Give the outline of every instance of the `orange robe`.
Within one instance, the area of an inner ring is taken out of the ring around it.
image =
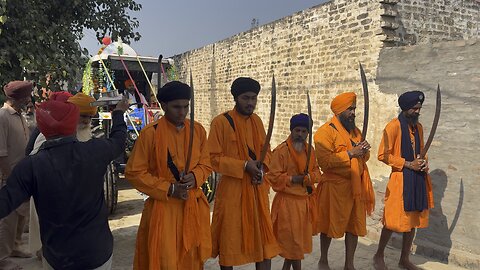
[[[306,185],[310,185],[314,188],[313,183],[318,183],[321,175],[316,162],[314,151],[311,152],[309,167],[309,171],[310,179],[306,178],[304,185],[292,184],[291,179],[292,176],[304,174],[307,157],[307,144],[304,151],[299,153],[294,150],[289,136],[288,141],[282,143],[274,150],[267,177],[274,191],[276,191],[272,206],[272,215],[273,229],[281,250],[280,255],[284,258],[292,260],[303,260],[304,254],[312,252],[312,243],[313,223],[316,207],[314,194],[310,195],[307,192]]]
[[[268,193],[269,187],[265,180],[261,185],[252,185],[250,176],[244,169],[245,161],[249,159],[247,145],[256,154],[256,158],[260,159],[260,152],[266,136],[262,121],[255,113],[248,117],[240,115],[235,109],[228,112],[234,122],[235,132],[226,117],[222,114],[216,117],[212,121],[208,140],[212,165],[215,171],[221,174],[221,178],[217,188],[212,223],[212,231],[213,257],[219,256],[219,263],[223,266],[234,266],[254,262],[259,262],[277,255],[279,248],[274,236],[270,214]],[[270,151],[268,151],[264,164],[268,167],[270,160]]]
[[[340,238],[347,232],[359,236],[365,236],[367,232],[366,227],[366,213],[370,214],[373,210],[375,196],[367,167],[365,162],[369,159],[369,152],[362,158],[349,158],[347,151],[353,148],[351,141],[355,143],[359,143],[361,139],[361,133],[357,128],[352,132],[348,133],[335,115],[331,120],[320,127],[315,134],[314,138],[317,161],[323,173],[321,180],[317,188],[317,203],[318,215],[316,224],[314,229],[316,233],[322,233],[332,238]]]
[[[403,167],[405,163],[405,159],[401,157],[401,128],[400,121],[396,118],[389,122],[385,128],[383,134],[378,153],[378,160],[379,160],[392,167],[392,170],[385,194],[385,205],[383,219],[384,226],[389,229],[396,232],[409,232],[413,228],[424,228],[428,227],[429,215],[429,210],[420,211],[405,212],[404,208],[403,193]],[[434,205],[431,178],[427,173],[426,182],[428,207],[432,209]],[[417,126],[421,143],[420,149],[423,149],[423,127],[418,122]],[[415,143],[413,129],[409,127],[411,141]]]
[[[184,170],[188,149],[190,124],[189,120],[185,120],[185,126],[179,130],[164,117],[145,127],[141,132],[128,161],[125,174],[127,179],[131,182],[136,189],[150,196],[146,201],[137,235],[137,239],[134,263],[134,269],[171,270],[190,270],[203,269],[203,263],[211,254],[210,214],[208,201],[200,188],[212,171],[210,161],[205,129],[197,122],[194,126],[194,137],[190,171],[195,175],[196,187],[190,190],[186,201],[167,196],[170,185],[176,181],[173,175],[167,167],[167,150],[169,151],[174,162],[180,172]]]

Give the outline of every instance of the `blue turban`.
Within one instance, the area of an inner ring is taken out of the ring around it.
[[[398,103],[402,111],[404,111],[408,110],[412,108],[418,103],[423,104],[425,97],[424,93],[420,91],[410,91],[404,93],[400,95],[398,99]]]
[[[299,127],[304,127],[308,129],[309,129],[309,121],[310,119],[308,115],[303,113],[299,113],[301,114],[297,114],[291,117],[290,122],[290,131],[291,131],[296,127],[301,126]]]
[[[256,94],[258,94],[261,88],[259,82],[251,78],[247,77],[240,77],[236,79],[235,79],[231,87],[231,93],[234,97],[235,98],[244,93],[249,92],[253,92]]]

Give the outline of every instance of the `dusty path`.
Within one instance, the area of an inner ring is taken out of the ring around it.
[[[132,269],[136,234],[143,207],[143,199],[135,190],[130,188],[127,183],[121,183],[119,193],[119,200],[116,213],[110,217],[110,226],[114,236],[114,246],[113,269],[117,270],[128,269]],[[361,270],[372,269],[371,258],[377,248],[376,243],[362,237],[359,241],[355,259],[356,268]],[[343,269],[344,253],[344,248],[343,239],[332,241],[329,260],[331,264],[332,270]],[[429,259],[416,255],[412,257],[414,262],[418,264],[421,268],[430,270],[449,270],[464,269],[452,265],[448,265],[433,261]],[[315,269],[319,256],[319,236],[314,236],[314,249],[312,253],[306,256],[302,264],[304,270]],[[400,254],[399,250],[391,248],[387,248],[386,252],[387,260],[387,264],[391,270],[398,269],[397,264],[397,260]],[[41,263],[35,258],[28,259],[15,259],[16,262],[22,265],[24,269],[31,270],[41,269]],[[205,265],[205,269],[219,269],[217,259],[209,259]],[[280,269],[283,262],[283,258],[277,257],[273,259],[272,270]],[[235,268],[244,270],[255,269],[254,265],[248,265]]]

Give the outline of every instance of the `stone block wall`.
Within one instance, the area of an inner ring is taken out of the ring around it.
[[[216,115],[233,108],[234,104],[229,88],[233,80],[240,76],[249,76],[258,80],[262,87],[256,111],[267,125],[270,109],[270,95],[272,74],[275,73],[277,84],[277,112],[275,121],[274,134],[271,144],[273,148],[286,139],[289,133],[289,120],[292,115],[307,110],[306,91],[310,92],[313,107],[314,131],[332,116],[329,106],[331,99],[338,94],[345,91],[354,91],[359,95],[357,107],[357,123],[361,127],[363,120],[363,101],[358,63],[362,63],[370,81],[371,101],[371,118],[380,118],[383,123],[390,115],[383,110],[374,109],[387,102],[394,102],[393,98],[379,94],[373,79],[376,75],[376,68],[379,53],[383,45],[384,36],[381,27],[382,4],[378,1],[352,0],[354,1],[336,0],[297,13],[293,15],[237,35],[227,39],[174,57],[179,73],[179,77],[185,80],[190,69],[193,73],[197,104],[196,111],[199,120],[208,130],[211,119]],[[374,120],[369,128],[369,137],[372,142],[379,140],[372,135],[382,131]]]
[[[398,14],[397,18],[399,38],[402,43],[407,44],[422,44],[440,41],[469,39],[478,37],[480,32],[480,1],[472,0],[400,0],[396,8]]]
[[[270,109],[271,78],[274,72],[277,83],[277,111],[271,144],[273,148],[287,138],[289,131],[289,119],[294,114],[307,111],[306,92],[310,92],[313,109],[314,131],[332,116],[329,106],[332,98],[343,91],[357,92],[357,126],[361,128],[363,120],[363,98],[358,63],[363,63],[369,84],[370,96],[370,115],[367,139],[372,145],[372,157],[368,164],[377,192],[383,194],[390,170],[386,165],[377,161],[376,156],[383,128],[399,112],[397,100],[399,94],[412,88],[424,90],[427,96],[421,119],[425,127],[425,137],[429,133],[433,112],[434,89],[439,82],[444,92],[444,108],[437,136],[431,149],[431,171],[435,187],[436,209],[432,211],[430,229],[420,231],[416,243],[427,241],[442,250],[439,254],[423,253],[459,263],[464,258],[473,258],[463,265],[470,268],[480,267],[480,229],[475,207],[480,203],[474,193],[478,188],[480,169],[474,155],[479,152],[478,144],[479,116],[474,107],[479,104],[479,51],[478,46],[480,13],[478,0],[333,0],[268,24],[203,47],[174,56],[179,79],[188,83],[190,69],[193,73],[196,96],[196,117],[208,130],[213,117],[233,108],[234,104],[230,91],[231,81],[240,76],[249,76],[258,80],[262,87],[256,111],[267,126]],[[376,215],[368,222],[378,226],[382,204],[380,198]],[[455,254],[450,250],[465,252],[466,256]]]
[[[449,251],[456,250],[480,254],[480,219],[477,206],[480,205],[480,198],[477,194],[480,189],[480,163],[477,158],[480,148],[478,143],[480,127],[480,113],[477,108],[480,103],[480,39],[470,39],[412,46],[387,48],[381,51],[379,60],[376,80],[380,92],[392,95],[397,95],[412,89],[424,91],[426,98],[421,114],[420,120],[424,127],[426,138],[429,134],[434,115],[437,84],[440,84],[442,92],[442,108],[440,120],[434,140],[429,152],[429,163],[434,192],[435,208],[431,211],[429,228],[418,230],[416,243],[438,246],[444,251],[438,253],[441,259],[452,260],[455,253]],[[470,256],[469,261],[465,258],[460,262],[465,266],[479,264],[478,257]]]

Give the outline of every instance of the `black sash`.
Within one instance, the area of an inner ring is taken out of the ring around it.
[[[178,169],[174,163],[171,155],[168,149],[167,152],[167,165],[169,169],[173,175],[176,180],[179,181],[180,181],[180,173]]]
[[[167,166],[173,175],[176,180],[176,181],[180,181],[180,173],[177,167],[173,161],[172,157],[168,149],[167,150]],[[155,124],[154,127],[155,130],[157,128],[157,124]]]
[[[228,121],[230,125],[234,131],[235,133],[235,126],[233,118],[227,113],[223,113],[224,116]],[[256,160],[257,158],[255,152],[247,145],[248,150],[248,154],[249,156],[252,160]]]
[[[353,147],[357,146],[357,145],[351,138],[350,141]],[[329,125],[334,128],[334,129],[338,131],[338,130],[334,124],[332,123],[329,124]]]

